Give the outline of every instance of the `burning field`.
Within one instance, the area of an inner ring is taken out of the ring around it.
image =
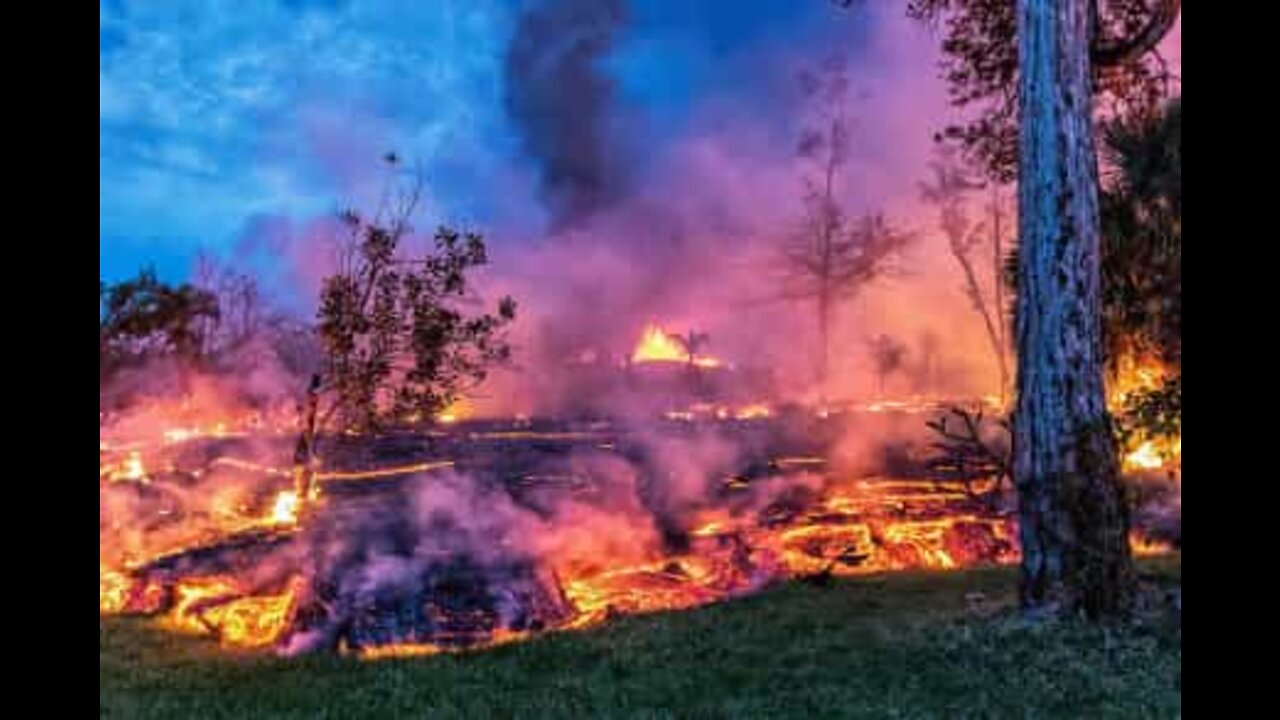
[[[172,632],[207,634],[231,648],[269,648],[287,655],[323,651],[377,657],[436,653],[517,641],[539,633],[596,626],[619,616],[685,609],[743,596],[795,579],[823,585],[835,577],[905,570],[946,570],[1015,562],[1019,553],[1010,496],[982,477],[943,478],[929,471],[922,444],[876,439],[876,454],[859,448],[860,464],[848,462],[849,437],[896,425],[914,427],[941,409],[936,402],[914,398],[818,412],[751,401],[737,405],[704,401],[641,421],[486,420],[452,417],[424,431],[326,438],[332,451],[319,460],[310,497],[301,497],[290,460],[295,436],[286,413],[228,413],[196,403],[148,404],[105,424],[100,439],[100,614],[154,615]],[[1159,553],[1180,542],[1180,520],[1169,521],[1168,500],[1180,462],[1180,441],[1176,458],[1141,444],[1133,448],[1125,465],[1163,491],[1139,517],[1132,544],[1137,554]],[[682,372],[704,372],[721,364],[713,358],[693,359],[646,338],[624,372],[651,362]]]

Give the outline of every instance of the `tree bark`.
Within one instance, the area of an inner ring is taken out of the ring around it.
[[[1101,333],[1097,169],[1092,130],[1090,64],[1091,5],[1089,0],[1018,0],[1020,145],[1019,168],[1019,288],[1016,317],[1019,360],[1014,425],[1014,474],[1018,489],[1022,556],[1021,601],[1024,609],[1039,614],[1076,614],[1082,611],[1091,617],[1116,614],[1128,608],[1133,574],[1128,541],[1128,517],[1119,478],[1115,444],[1105,406]]]

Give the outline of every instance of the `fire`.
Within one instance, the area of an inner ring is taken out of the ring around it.
[[[271,512],[270,519],[273,524],[284,525],[292,525],[297,524],[299,504],[299,499],[297,491],[280,491],[275,500]]]
[[[176,589],[176,602],[164,624],[178,631],[200,634],[213,633],[225,646],[243,648],[265,647],[274,643],[288,626],[295,603],[300,581],[294,577],[279,594],[248,595],[234,578],[214,577],[188,580],[179,584]]]
[[[114,482],[138,482],[145,483],[147,479],[147,473],[140,450],[130,450],[119,463],[109,463],[102,467],[101,475]]]
[[[133,585],[132,581],[123,573],[112,569],[100,563],[100,614],[121,613],[127,608]]]
[[[361,648],[356,654],[361,660],[377,660],[397,658],[409,658],[431,656],[447,652],[457,652],[465,650],[474,650],[493,647],[525,639],[531,636],[530,632],[515,631],[499,628],[485,642],[460,648],[450,648],[430,643],[401,643]]]
[[[1167,368],[1155,360],[1139,358],[1133,355],[1125,355],[1118,363],[1117,371],[1108,383],[1107,402],[1108,410],[1114,414],[1122,412],[1130,398],[1137,393],[1159,388],[1169,373]],[[1125,471],[1153,471],[1167,469],[1181,469],[1181,437],[1136,437],[1123,449],[1122,466]]]
[[[662,416],[671,421],[692,422],[701,420],[738,421],[760,420],[772,417],[772,409],[768,404],[762,403],[749,404],[736,407],[725,405],[719,405],[708,403],[694,403],[683,409],[674,409],[665,411]]]
[[[1124,469],[1130,471],[1152,471],[1166,469],[1176,469],[1181,467],[1181,436],[1172,438],[1159,437],[1143,440],[1133,447],[1126,450],[1122,462]]]
[[[135,481],[145,480],[146,472],[142,462],[141,455],[138,451],[131,451],[125,461],[120,479]]]
[[[766,418],[772,416],[772,411],[768,404],[759,403],[740,407],[734,413],[734,418],[740,420],[748,420]]]
[[[470,403],[464,398],[459,398],[439,413],[435,418],[437,422],[444,424],[454,424],[460,421],[468,419],[474,415],[474,411]]]
[[[274,644],[288,626],[295,605],[296,583],[292,583],[285,591],[276,595],[255,596],[245,597],[211,609],[205,613],[206,622],[216,628],[220,640],[226,645],[245,648],[264,647]]]
[[[1142,443],[1135,449],[1126,454],[1123,461],[1126,469],[1135,469],[1156,470],[1161,468],[1164,464],[1165,460],[1157,449],[1154,441],[1149,440]]]
[[[1107,401],[1108,409],[1114,413],[1122,410],[1127,400],[1136,393],[1157,389],[1168,373],[1165,367],[1159,362],[1149,359],[1141,359],[1131,354],[1127,354],[1116,363],[1116,371],[1108,384]]]
[[[1170,552],[1173,548],[1168,542],[1152,539],[1135,530],[1130,532],[1130,544],[1131,552],[1136,556],[1145,556],[1158,555]]]
[[[678,337],[670,334],[657,325],[651,324],[646,327],[640,340],[630,358],[633,363],[683,363],[705,368],[721,367],[721,361],[713,357],[699,356],[692,357]]]

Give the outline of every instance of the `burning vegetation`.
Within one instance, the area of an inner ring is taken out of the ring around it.
[[[640,421],[464,420],[438,424],[431,430],[326,437],[332,453],[315,457],[311,499],[298,495],[291,458],[296,432],[258,412],[229,412],[225,402],[213,403],[203,415],[190,397],[180,403],[143,402],[104,425],[100,439],[100,612],[157,615],[173,631],[211,634],[228,647],[276,649],[281,652],[344,651],[371,658],[482,647],[549,631],[591,627],[617,615],[682,609],[737,597],[789,579],[821,583],[834,576],[911,569],[942,570],[1018,560],[1017,532],[1009,498],[987,470],[947,475],[930,464],[919,445],[884,453],[876,473],[845,467],[835,450],[859,424],[940,412],[942,405],[919,398],[866,404],[837,411],[772,406],[766,400],[735,406],[693,402]],[[651,324],[630,356],[630,364],[673,363],[694,374],[725,367],[700,363],[671,336]],[[1136,533],[1134,552],[1160,552],[1178,539]],[[1131,449],[1126,465],[1147,471],[1146,444]],[[1155,455],[1149,460],[1165,472],[1180,464],[1180,455]],[[1134,368],[1134,383],[1148,382],[1148,370]]]

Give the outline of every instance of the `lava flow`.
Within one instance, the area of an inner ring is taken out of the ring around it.
[[[946,570],[1018,560],[1016,523],[1007,503],[976,496],[973,484],[920,479],[843,478],[823,454],[777,454],[743,472],[714,470],[724,440],[690,440],[714,432],[733,439],[785,430],[782,419],[763,403],[707,412],[665,431],[594,424],[465,421],[422,435],[358,438],[362,460],[322,459],[312,497],[300,498],[292,482],[292,441],[286,436],[238,429],[228,421],[222,434],[159,432],[149,438],[105,433],[100,442],[100,613],[159,615],[165,628],[211,635],[226,647],[275,648],[281,652],[346,651],[368,658],[435,653],[515,641],[547,631],[586,628],[618,615],[686,609],[749,594],[781,582],[904,570]],[[1136,531],[1131,540],[1136,555],[1166,551],[1169,543]],[[1165,468],[1165,456],[1157,451],[1149,460]],[[402,463],[368,459],[403,456]],[[881,418],[884,407],[863,414]]]

